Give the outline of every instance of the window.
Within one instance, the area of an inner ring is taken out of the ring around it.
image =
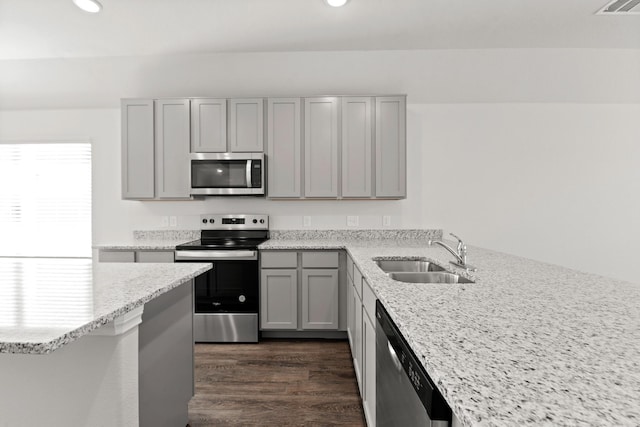
[[[91,144],[87,142],[46,142],[44,143],[0,143],[0,256],[53,257],[91,257]]]

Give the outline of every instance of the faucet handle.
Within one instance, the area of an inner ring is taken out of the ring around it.
[[[458,240],[457,251],[459,256],[460,255],[466,255],[466,246],[461,238],[456,235],[453,233],[448,233],[456,239]]]
[[[460,244],[464,244],[464,243],[461,238],[456,235],[453,233],[449,233],[450,235],[456,239],[457,239]]]

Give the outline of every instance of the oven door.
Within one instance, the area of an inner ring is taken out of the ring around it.
[[[195,278],[195,313],[242,313],[246,312],[257,313],[259,304],[259,269],[257,251],[251,250],[233,250],[223,251],[191,250],[191,251],[176,251],[176,262],[209,262],[213,263],[213,269]]]
[[[264,195],[264,155],[260,153],[250,153],[236,154],[232,153],[214,154],[192,153],[190,169],[191,173],[191,195]]]
[[[259,265],[257,250],[177,250],[176,255],[176,262],[211,262],[214,268],[194,279],[194,341],[199,342],[258,342],[259,337],[258,324],[259,292]]]

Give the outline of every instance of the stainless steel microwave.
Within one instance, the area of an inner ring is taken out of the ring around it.
[[[261,196],[265,195],[264,176],[264,153],[191,153],[190,157],[191,187],[191,195],[236,195]]]

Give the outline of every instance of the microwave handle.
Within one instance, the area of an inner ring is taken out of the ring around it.
[[[247,186],[248,188],[252,188],[253,187],[252,182],[252,160],[247,160],[246,167],[246,176]]]

